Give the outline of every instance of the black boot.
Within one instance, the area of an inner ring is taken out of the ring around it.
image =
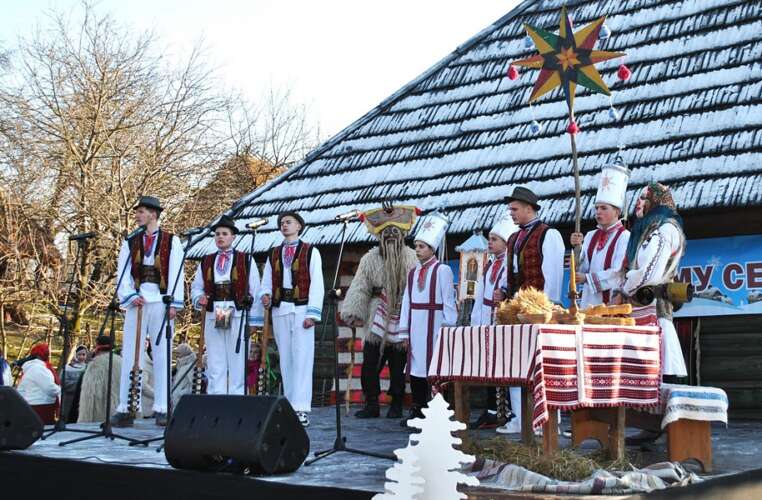
[[[402,398],[398,397],[393,397],[391,404],[387,412],[386,418],[402,418],[402,410],[403,406],[402,402]]]
[[[380,415],[379,403],[377,398],[368,398],[364,407],[360,410],[355,413],[355,418],[378,418]]]

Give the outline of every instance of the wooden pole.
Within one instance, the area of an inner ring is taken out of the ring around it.
[[[268,394],[267,380],[268,376],[267,364],[269,363],[268,354],[270,331],[270,325],[271,307],[266,307],[264,313],[264,319],[260,344],[260,366],[258,372],[257,389],[257,393],[261,395]]]
[[[572,161],[575,189],[575,232],[581,233],[581,188],[576,141],[576,134],[569,132],[572,154]],[[571,308],[575,315],[577,310],[577,300],[578,296],[574,272],[574,266],[572,266],[572,271],[570,274],[570,298],[572,302]],[[582,248],[581,245],[575,245],[573,249],[572,262],[579,262]],[[570,124],[575,123],[575,117],[573,108],[569,108]]]
[[[134,353],[133,364],[131,372],[131,380],[129,396],[129,411],[134,417],[137,413],[139,405],[139,399],[141,395],[141,372],[139,360],[140,360],[140,354],[143,348],[141,344],[142,314],[142,306],[138,306],[137,311],[136,327]]]
[[[344,397],[345,399],[345,414],[348,416],[350,412],[351,394],[351,386],[355,362],[355,352],[356,332],[356,328],[352,325],[352,334],[349,347],[350,351],[350,363],[347,376],[347,385]],[[339,389],[337,386],[336,392],[338,398]]]
[[[200,334],[198,342],[197,354],[197,358],[195,363],[192,390],[192,394],[196,395],[201,394],[202,384],[202,375],[204,370],[203,357],[205,342],[205,340],[206,307],[203,307],[200,313]]]

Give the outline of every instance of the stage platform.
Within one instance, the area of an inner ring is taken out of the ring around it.
[[[336,499],[371,498],[375,493],[383,491],[384,473],[392,461],[341,452],[309,466],[303,466],[293,473],[277,476],[255,477],[223,473],[206,473],[174,470],[167,462],[163,452],[159,453],[155,444],[148,447],[130,446],[124,441],[99,438],[63,447],[58,443],[84,435],[71,432],[63,432],[35,443],[26,450],[0,453],[0,478],[13,478],[13,482],[3,481],[3,491],[8,492],[7,485],[61,498],[236,498],[244,496],[258,498],[317,498]],[[758,451],[762,445],[762,423],[733,421],[727,429],[722,425],[712,425],[715,471],[710,475],[703,475],[706,479],[720,477],[726,482],[732,475],[762,467],[762,454]],[[409,434],[399,426],[398,420],[385,418],[381,418],[365,420],[342,416],[343,428],[349,446],[363,450],[389,454],[406,445]],[[315,408],[311,415],[311,425],[308,429],[312,452],[332,447],[335,437],[335,413],[333,407]],[[160,435],[162,430],[154,425],[152,418],[136,422],[135,428],[114,430],[131,438],[144,439]],[[650,450],[643,452],[649,463],[666,460],[666,446],[660,440]],[[77,424],[69,427],[96,430],[98,424]],[[481,436],[493,437],[494,431],[478,431]],[[568,439],[560,437],[560,447],[569,447]],[[582,448],[594,448],[595,444],[587,441]],[[518,439],[517,434],[506,439]],[[754,478],[762,474],[750,473]],[[569,423],[563,420],[562,428]],[[506,498],[498,495],[490,498]]]

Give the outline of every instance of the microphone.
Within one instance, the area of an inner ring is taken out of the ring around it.
[[[253,220],[245,226],[247,229],[254,230],[268,223],[268,219],[266,218],[259,218]]]
[[[359,217],[361,213],[359,210],[355,209],[345,213],[335,216],[335,220],[344,222],[345,221],[349,221],[355,219]]]
[[[69,236],[68,240],[71,241],[77,241],[84,240],[95,237],[98,234],[92,230],[91,232],[81,233],[70,236]]]
[[[125,239],[131,239],[146,232],[147,229],[145,225],[142,225],[127,235]]]

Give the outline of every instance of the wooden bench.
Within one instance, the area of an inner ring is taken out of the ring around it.
[[[671,400],[680,403],[677,399],[694,396],[697,403],[691,406],[701,405],[702,397],[709,397],[705,401],[706,408],[714,408],[720,421],[727,422],[727,398],[722,390],[715,388],[662,384],[662,407],[660,411],[649,412],[630,410],[625,411],[621,408],[581,409],[572,411],[572,445],[577,446],[587,439],[595,439],[608,450],[613,459],[624,457],[624,426],[650,430],[663,429],[667,434],[667,448],[669,461],[681,462],[691,459],[696,460],[701,466],[704,472],[711,472],[713,467],[712,458],[711,422],[707,419],[711,413],[704,415],[696,414],[694,418],[688,418],[688,414],[681,414],[679,404],[675,405],[674,412],[670,405]],[[664,424],[668,410],[673,412],[665,426]]]

